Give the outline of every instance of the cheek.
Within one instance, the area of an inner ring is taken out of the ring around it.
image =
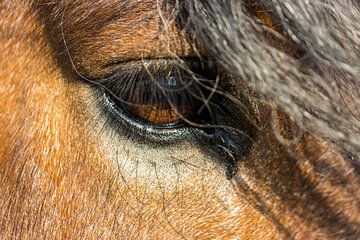
[[[2,211],[1,223],[3,236],[16,236],[20,238],[33,238],[32,235],[76,232],[78,226],[72,229],[72,222],[77,220],[73,217],[74,213],[84,209],[85,216],[92,208],[83,208],[86,202],[96,202],[96,197],[88,189],[102,176],[106,176],[107,167],[103,163],[103,156],[97,151],[97,147],[89,138],[84,130],[83,116],[74,111],[68,98],[68,87],[54,63],[51,62],[51,52],[41,34],[40,28],[32,17],[24,14],[23,19],[27,25],[17,26],[10,25],[15,22],[9,15],[2,23],[12,29],[5,29],[5,33],[10,34],[14,28],[16,33],[31,36],[32,40],[24,40],[22,35],[15,35],[7,40],[0,41],[0,48],[6,51],[1,53],[0,68],[6,71],[0,71],[1,86],[0,111],[0,135],[1,183],[1,194],[0,203]],[[14,229],[23,228],[18,234]],[[90,157],[98,161],[89,161]]]
[[[193,140],[185,141],[172,145],[167,144],[159,146],[136,142],[132,136],[123,136],[112,128],[106,127],[106,120],[99,116],[88,118],[85,127],[92,130],[90,134],[105,157],[110,171],[108,175],[109,182],[103,183],[103,190],[98,191],[99,196],[93,201],[97,202],[106,195],[104,203],[97,203],[97,219],[114,224],[113,233],[121,236],[145,238],[150,235],[153,239],[179,237],[192,238],[196,236],[203,238],[214,238],[264,236],[270,236],[274,227],[268,219],[257,212],[256,208],[243,199],[239,197],[231,183],[226,180],[223,168],[214,157],[204,153]],[[93,109],[86,114],[94,113],[98,111],[92,104],[95,100],[89,89],[79,85],[76,91],[83,109]],[[253,231],[253,225],[258,226],[257,231]],[[95,202],[88,202],[90,207]],[[88,190],[94,192],[93,187]],[[93,162],[97,159],[88,159]],[[101,231],[99,228],[93,231]]]

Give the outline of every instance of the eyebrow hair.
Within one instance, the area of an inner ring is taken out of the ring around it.
[[[117,3],[114,9],[113,5],[109,5],[109,10],[107,10],[109,14],[104,20],[98,21],[96,29],[100,31],[102,29],[115,22],[118,22],[122,20],[128,20],[129,18],[133,20],[143,21],[150,18],[150,15],[139,14],[144,12],[151,13],[152,11],[155,16],[157,7],[154,3],[154,1],[145,0],[140,3],[137,1],[123,0],[120,5],[120,7]]]
[[[98,23],[97,30],[100,30],[110,24],[116,21],[117,21],[123,17],[124,17],[125,14],[122,12],[117,11],[115,12],[107,18],[102,21]]]
[[[95,29],[100,31],[103,28],[115,22],[124,21],[132,21],[132,23],[136,22],[139,20],[143,21],[150,17],[143,14],[144,13],[152,13],[153,16],[158,14],[160,9],[166,11],[170,8],[175,8],[175,3],[167,1],[164,2],[156,0],[116,0],[112,1],[100,0],[96,0],[95,3],[89,3],[89,1],[83,0],[75,0],[71,1],[61,0],[53,4],[46,3],[46,0],[39,0],[41,1],[36,5],[46,12],[47,17],[58,20],[62,24],[69,22],[73,24],[81,24],[85,26],[91,26]]]
[[[74,1],[60,0],[53,4],[48,4],[44,0],[40,0],[41,2],[36,6],[40,11],[43,21],[53,23],[53,25],[48,29],[54,34],[62,34],[58,32],[55,33],[56,29],[59,28],[63,29],[65,34],[70,33],[70,43],[71,41],[71,37],[75,37],[72,33],[76,32],[77,38],[88,36],[93,36],[110,26],[116,24],[121,27],[126,25],[134,28],[148,23],[157,16],[164,25],[170,9],[175,9],[176,4],[172,1],[146,0],[116,0],[112,1],[98,0],[92,3],[85,0],[72,0]],[[120,27],[119,31],[123,30],[125,34],[127,33],[126,29],[121,29]]]

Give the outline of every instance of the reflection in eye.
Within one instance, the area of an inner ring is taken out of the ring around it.
[[[102,84],[111,92],[114,103],[132,118],[137,121],[151,125],[158,128],[171,128],[184,126],[184,119],[199,123],[211,122],[207,109],[203,107],[204,101],[209,94],[209,89],[214,82],[203,76],[203,69],[199,68],[197,63],[193,63],[188,66],[192,69],[184,69],[177,63],[166,63],[163,61],[155,60],[144,66],[144,64],[132,66],[120,70],[118,74],[109,80],[105,80]]]

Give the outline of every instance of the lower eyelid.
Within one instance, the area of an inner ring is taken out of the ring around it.
[[[154,143],[165,144],[183,140],[195,135],[204,134],[200,130],[188,127],[178,128],[157,128],[153,126],[138,122],[132,119],[128,118],[126,113],[115,105],[109,98],[105,92],[101,91],[98,98],[99,100],[99,106],[106,117],[113,124],[112,128],[120,132],[120,134],[125,136],[130,135],[134,140],[148,144],[150,140],[150,142]]]

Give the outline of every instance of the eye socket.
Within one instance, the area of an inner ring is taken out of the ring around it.
[[[114,103],[116,107],[121,109],[129,118],[141,124],[148,125],[154,128],[161,129],[181,128],[189,122],[204,123],[208,123],[213,122],[206,107],[204,107],[204,101],[210,93],[209,89],[215,82],[208,77],[204,77],[204,70],[198,62],[192,61],[185,66],[177,61],[170,60],[151,60],[147,62],[138,62],[132,63],[117,70],[117,74],[110,78],[102,81],[101,84],[107,89],[109,97]]]

